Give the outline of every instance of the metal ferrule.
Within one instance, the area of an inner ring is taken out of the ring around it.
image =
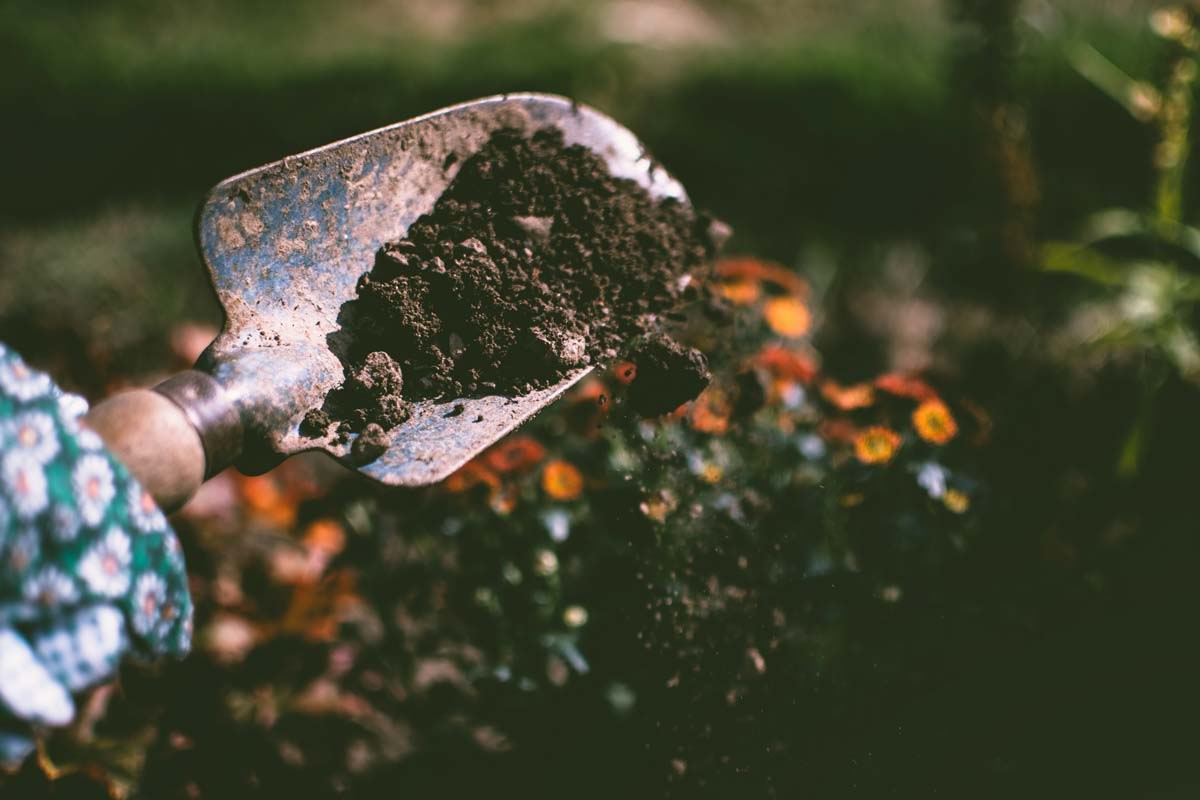
[[[244,446],[244,427],[239,413],[221,385],[209,375],[195,370],[189,370],[175,375],[154,387],[155,391],[171,400],[180,408],[200,437],[205,456],[205,481],[230,465],[241,453]]]

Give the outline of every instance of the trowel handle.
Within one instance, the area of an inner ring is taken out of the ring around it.
[[[231,463],[242,450],[242,427],[237,411],[217,382],[206,373],[190,370],[172,377],[152,389],[139,389],[119,393],[95,405],[84,418],[84,422],[99,434],[109,448],[166,512],[174,511],[189,499],[204,481]]]

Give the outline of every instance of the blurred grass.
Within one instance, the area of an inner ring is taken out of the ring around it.
[[[37,349],[29,324],[79,326],[117,351],[159,339],[176,320],[217,317],[191,250],[189,209],[207,188],[230,173],[464,99],[513,90],[555,91],[594,104],[637,131],[701,204],[733,223],[736,248],[793,263],[804,244],[818,239],[849,244],[909,237],[934,241],[970,215],[973,187],[967,123],[947,87],[955,32],[935,0],[859,3],[853,13],[827,1],[667,3],[668,15],[634,27],[635,3],[528,0],[521,2],[300,2],[10,0],[0,10],[0,140],[10,154],[0,216],[0,336]],[[1051,16],[1033,14],[1020,78],[1030,109],[1047,225],[1064,228],[1098,205],[1138,202],[1147,189],[1148,172],[1133,154],[1150,152],[1146,132],[1069,69],[1060,54],[1063,40],[1082,35],[1134,75],[1152,72],[1156,52],[1132,5],[1072,2]]]
[[[545,15],[502,18],[481,31],[469,25],[450,40],[394,23],[387,36],[368,25],[356,26],[322,11],[330,6],[307,0],[281,13],[272,5],[207,3],[196,18],[170,11],[179,4],[112,4],[67,17],[37,2],[0,21],[12,66],[0,88],[3,106],[16,124],[4,132],[12,147],[40,155],[16,165],[20,197],[6,197],[2,208],[9,216],[29,218],[88,208],[96,203],[151,193],[194,197],[228,173],[463,99],[520,89],[559,92],[599,105],[672,151],[692,138],[721,144],[707,149],[696,179],[709,172],[724,176],[719,185],[748,184],[809,152],[793,136],[829,139],[864,128],[876,111],[885,120],[893,115],[874,101],[890,98],[910,107],[936,107],[938,79],[936,44],[912,23],[904,27],[869,26],[798,45],[791,39],[743,42],[731,37],[682,51],[624,45],[597,34],[588,5],[553,4]],[[73,28],[84,46],[63,49],[62,31]],[[69,179],[69,193],[48,175]],[[770,153],[754,147],[769,135]],[[871,154],[871,163],[885,160],[887,152]],[[144,17],[129,10],[160,9]]]
[[[0,339],[34,362],[46,367],[68,388],[96,397],[111,389],[114,381],[142,382],[171,363],[169,330],[184,320],[218,325],[221,315],[191,242],[191,205],[154,205],[132,203],[116,206],[103,206],[90,213],[10,227],[0,235]]]

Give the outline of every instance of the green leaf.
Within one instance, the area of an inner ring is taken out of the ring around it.
[[[1116,286],[1122,285],[1126,278],[1126,270],[1124,266],[1084,246],[1063,242],[1053,242],[1042,245],[1040,262],[1042,269],[1047,271],[1073,274],[1090,280],[1101,285]]]
[[[1064,48],[1067,59],[1080,75],[1122,106],[1136,119],[1144,122],[1153,119],[1162,108],[1162,98],[1157,89],[1147,83],[1133,79],[1088,43],[1078,41],[1067,43]]]

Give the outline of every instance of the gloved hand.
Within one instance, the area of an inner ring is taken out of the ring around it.
[[[151,497],[107,451],[99,437],[79,423],[88,406],[82,398],[62,392],[46,375],[29,369],[17,355],[0,344],[0,765],[17,765],[33,748],[37,728],[70,724],[75,712],[72,694],[113,677],[124,654],[145,660],[186,654],[190,647],[192,609],[181,550],[173,531]]]

